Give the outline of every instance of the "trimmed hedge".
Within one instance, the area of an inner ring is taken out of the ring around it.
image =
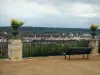
[[[41,56],[50,56],[61,55],[61,53],[68,51],[70,47],[88,47],[88,45],[89,41],[83,40],[79,40],[81,41],[71,41],[64,43],[58,43],[60,44],[54,43],[47,43],[45,44],[41,42],[42,43],[31,43],[33,42],[27,43],[23,43],[23,57],[28,57]]]

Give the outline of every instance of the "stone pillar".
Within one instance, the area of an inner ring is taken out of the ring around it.
[[[92,55],[99,55],[98,51],[99,41],[94,39],[92,40],[90,40],[90,45],[89,43],[90,47],[92,47],[93,48],[91,54]]]
[[[22,41],[18,39],[13,39],[9,40],[10,43],[8,45],[8,54],[9,60],[21,60],[22,58]]]

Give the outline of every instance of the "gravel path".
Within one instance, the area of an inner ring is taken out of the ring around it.
[[[86,59],[82,59],[81,60],[82,56],[72,56],[72,60],[64,60],[64,57],[62,56],[52,56],[48,57],[38,57],[31,59],[24,59],[21,61],[6,61],[0,60],[0,75],[100,75],[100,56],[96,56],[92,57],[88,60]]]

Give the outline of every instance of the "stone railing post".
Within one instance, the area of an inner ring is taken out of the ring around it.
[[[94,48],[92,50],[91,56],[92,55],[99,55],[98,51],[99,41],[94,39],[90,40],[90,44],[89,42],[90,47]]]
[[[18,39],[11,39],[10,41],[9,39],[8,50],[8,56],[9,60],[21,60],[22,58],[22,41]]]

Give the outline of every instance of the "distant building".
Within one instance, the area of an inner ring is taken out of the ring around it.
[[[7,32],[3,31],[1,32],[0,33],[0,42],[7,42],[7,37],[5,37],[9,34]]]

